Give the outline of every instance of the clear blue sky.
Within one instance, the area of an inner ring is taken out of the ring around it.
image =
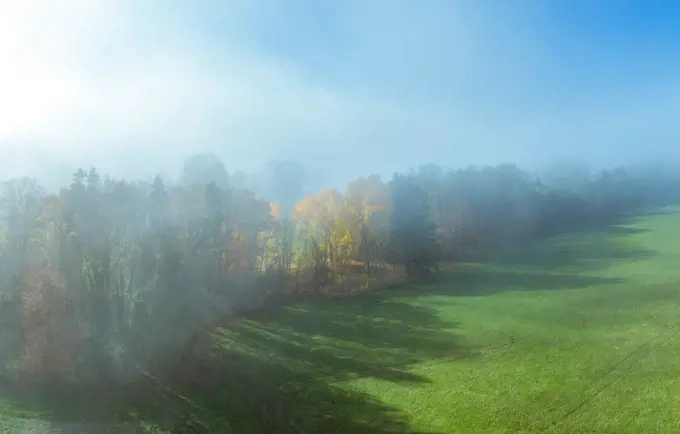
[[[0,61],[9,67],[0,72],[0,145],[12,172],[40,170],[47,156],[54,167],[97,164],[105,171],[128,176],[158,171],[173,173],[190,152],[213,151],[223,158],[229,170],[254,170],[269,158],[291,158],[324,169],[334,181],[372,172],[387,173],[429,161],[451,166],[509,161],[532,165],[559,158],[581,158],[602,165],[655,155],[680,156],[680,3],[672,1],[587,0],[421,0],[337,0],[333,1],[291,0],[114,0],[0,1]]]

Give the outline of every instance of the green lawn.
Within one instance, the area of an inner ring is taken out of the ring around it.
[[[456,265],[435,283],[392,290],[384,294],[331,301],[302,303],[241,321],[217,332],[224,364],[211,390],[178,390],[124,399],[113,393],[103,403],[61,398],[58,406],[51,397],[51,417],[66,419],[77,413],[111,417],[102,407],[114,408],[120,420],[135,407],[137,416],[160,425],[171,407],[206,424],[194,432],[255,433],[540,433],[680,433],[680,213],[667,212],[651,215],[602,231],[560,237],[500,255],[494,263]]]

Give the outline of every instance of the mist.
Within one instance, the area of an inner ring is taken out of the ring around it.
[[[184,160],[192,154],[210,152],[222,159],[228,171],[256,172],[270,160],[294,160],[326,174],[328,183],[341,184],[369,172],[389,177],[392,173],[434,161],[452,167],[512,161],[523,166],[543,165],[562,158],[577,159],[602,166],[627,163],[642,158],[678,158],[678,127],[674,120],[679,89],[676,47],[672,44],[674,7],[666,4],[648,12],[643,6],[624,7],[583,2],[524,2],[521,7],[501,2],[431,2],[422,6],[403,1],[346,2],[312,6],[298,0],[285,6],[263,1],[202,2],[189,6],[181,2],[87,1],[81,0],[20,2],[4,0],[0,7],[0,60],[0,141],[3,172],[13,176],[37,176],[63,183],[79,167],[97,166],[102,173],[118,177],[178,176]]]
[[[501,360],[479,378],[500,378],[498,366],[556,357],[536,352],[554,344],[563,354],[579,355],[600,338],[587,362],[576,360],[555,376],[543,378],[541,396],[553,396],[559,380],[585,374],[576,368],[627,346],[607,338],[651,326],[652,320],[610,333],[579,335],[610,305],[615,317],[644,295],[672,298],[671,289],[646,291],[678,256],[660,241],[670,239],[680,203],[680,6],[635,2],[0,0],[0,431],[39,424],[48,432],[471,432],[488,422],[491,431],[522,427],[537,433],[547,428],[514,420],[511,414],[475,425],[447,416],[446,421],[421,419],[421,415],[439,414],[433,399],[413,398],[412,404],[375,390],[408,385],[409,394],[427,387],[462,390],[474,381],[453,385],[441,378],[465,378],[458,361],[487,368],[484,351]],[[574,327],[545,337],[555,324],[497,323],[555,316]],[[451,368],[439,378],[420,369],[432,360]],[[637,263],[657,272],[632,276]],[[488,397],[522,377],[494,385]],[[620,286],[624,297],[606,291]]]

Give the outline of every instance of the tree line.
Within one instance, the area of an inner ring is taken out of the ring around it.
[[[133,378],[141,372],[171,372],[185,367],[187,348],[199,331],[216,321],[305,296],[326,296],[346,294],[398,282],[405,276],[422,277],[437,270],[438,264],[445,261],[481,261],[501,249],[563,232],[613,223],[626,214],[652,206],[674,203],[680,189],[675,173],[650,167],[624,167],[596,172],[568,171],[561,181],[530,173],[510,164],[449,170],[432,164],[406,174],[395,174],[388,183],[375,174],[351,181],[343,193],[329,187],[305,196],[300,174],[291,163],[269,166],[270,188],[264,194],[252,192],[244,175],[230,176],[218,160],[202,157],[188,161],[182,181],[170,184],[157,176],[152,182],[103,179],[95,168],[75,172],[71,184],[49,194],[34,179],[16,179],[3,183],[0,222],[0,353],[2,374],[7,378],[46,382],[95,383]]]

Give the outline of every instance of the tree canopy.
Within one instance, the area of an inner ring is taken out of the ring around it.
[[[220,319],[309,295],[320,296],[344,294],[390,285],[408,275],[419,277],[436,270],[440,261],[480,261],[502,248],[585,227],[610,224],[629,212],[674,201],[680,188],[675,175],[652,168],[619,168],[596,173],[561,168],[553,177],[540,177],[509,164],[451,170],[430,164],[408,174],[397,174],[387,183],[374,174],[351,181],[343,193],[329,187],[305,196],[305,171],[293,163],[273,162],[266,170],[264,194],[249,191],[248,184],[258,184],[243,173],[230,177],[222,163],[213,155],[200,155],[186,161],[181,182],[175,185],[157,177],[150,183],[105,178],[94,168],[75,171],[71,184],[50,195],[33,179],[13,179],[2,184],[0,210],[0,289],[3,326],[0,341],[3,373],[14,377],[48,381],[101,382],[139,375],[139,370],[173,372],[189,363],[186,354],[199,331]]]

